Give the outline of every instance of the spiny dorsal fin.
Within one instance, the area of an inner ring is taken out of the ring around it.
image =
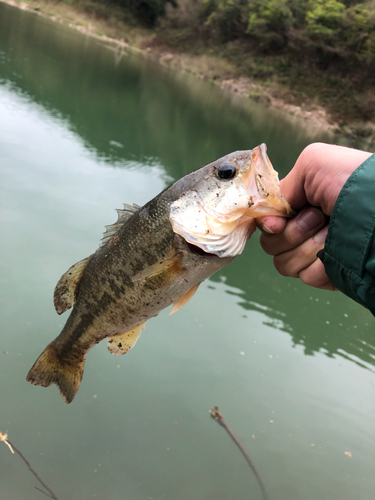
[[[105,246],[108,242],[114,235],[122,226],[124,222],[140,209],[141,207],[135,204],[132,206],[124,203],[124,209],[117,209],[118,217],[117,221],[114,224],[105,226],[107,230],[103,233],[103,237],[101,241],[100,246],[101,247]]]
[[[62,275],[55,288],[54,293],[54,305],[58,314],[61,314],[73,306],[73,305],[76,300],[76,289],[79,282],[86,267],[92,256],[92,255],[87,258],[78,262],[69,268],[67,272]]]

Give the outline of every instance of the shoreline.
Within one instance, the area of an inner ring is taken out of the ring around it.
[[[194,56],[167,46],[156,33],[141,27],[132,27],[121,21],[111,23],[106,19],[100,19],[95,13],[91,14],[84,11],[84,4],[78,6],[56,3],[52,4],[47,0],[30,0],[26,1],[8,0],[0,0],[9,5],[39,15],[52,21],[61,23],[86,35],[101,41],[113,50],[127,50],[134,53],[138,53],[176,71],[192,74],[197,78],[208,81],[219,86],[224,92],[261,103],[267,108],[275,111],[288,121],[299,121],[301,125],[317,132],[325,132],[337,139],[341,137],[354,139],[349,134],[342,130],[339,124],[323,106],[311,102],[307,99],[303,105],[293,104],[286,99],[272,96],[272,87],[267,87],[248,77],[238,76],[238,71],[227,62],[217,57],[206,55]],[[375,124],[370,123],[372,131],[364,142],[370,144],[375,143]]]

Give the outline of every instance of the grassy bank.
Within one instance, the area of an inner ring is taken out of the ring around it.
[[[114,4],[105,4],[91,0],[69,0],[54,2],[47,0],[0,0],[23,9],[48,17],[115,46],[141,52],[165,65],[194,74],[198,77],[215,83],[224,89],[284,111],[286,115],[298,116],[312,126],[364,140],[364,144],[375,143],[375,83],[364,74],[339,75],[334,65],[330,70],[320,68],[306,58],[301,60],[284,53],[262,55],[254,53],[249,45],[239,40],[223,42],[198,36],[187,22],[180,24],[181,8],[168,8],[166,16],[160,19],[156,28],[141,27],[132,14]],[[184,11],[184,20],[194,15]],[[185,8],[191,8],[192,3],[186,3]]]

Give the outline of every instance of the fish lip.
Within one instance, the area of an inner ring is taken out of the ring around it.
[[[268,157],[266,144],[263,143],[252,150],[251,160],[251,164],[250,168],[243,177],[243,184],[249,195],[249,209],[246,213],[254,218],[264,216],[274,216],[291,217],[296,214],[284,197],[281,195],[278,174],[274,169]]]
[[[264,164],[268,165],[269,160],[266,151],[267,153],[267,147],[265,143],[263,143],[259,146],[260,150],[261,156],[264,163]]]

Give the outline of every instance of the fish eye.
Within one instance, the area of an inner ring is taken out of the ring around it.
[[[229,163],[222,163],[217,170],[217,174],[220,179],[225,180],[229,180],[235,177],[235,176],[237,172],[236,168],[233,164]]]

